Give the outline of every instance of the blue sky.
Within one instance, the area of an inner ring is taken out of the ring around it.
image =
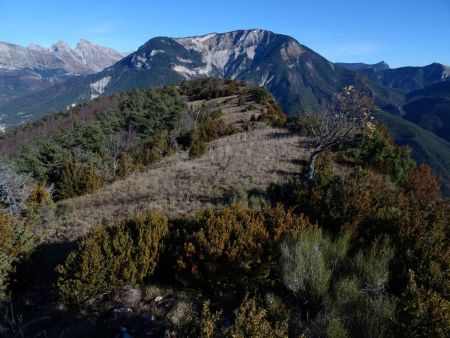
[[[23,45],[27,45],[32,42],[47,46],[58,40],[66,40],[73,48],[81,37],[98,44],[105,45],[122,51],[135,50],[150,38],[160,35],[178,37],[205,34],[211,32],[221,32],[246,28],[261,28],[292,36],[302,43],[332,61],[354,62],[359,61],[372,63],[384,60],[394,67],[409,65],[425,65],[436,61],[450,65],[450,0],[381,0],[375,1],[357,0],[258,0],[230,0],[226,1],[202,0],[181,1],[169,0],[130,0],[126,1],[66,0],[53,1],[45,0],[0,0],[0,40]]]

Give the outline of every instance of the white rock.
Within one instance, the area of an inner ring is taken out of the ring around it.
[[[104,93],[105,89],[110,82],[112,78],[111,76],[107,76],[95,82],[90,84],[91,92],[91,97],[90,95],[91,100],[95,98],[96,98]]]

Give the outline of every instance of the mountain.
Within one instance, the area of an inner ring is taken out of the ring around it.
[[[367,76],[371,81],[384,86],[401,90],[405,92],[409,92],[419,90],[436,83],[443,81],[450,80],[450,68],[442,64],[435,63],[422,67],[410,67],[390,68],[385,62],[381,62],[374,65],[368,65],[361,63],[347,64],[349,63],[336,63],[340,66],[357,72],[362,75]]]
[[[245,80],[253,84],[267,87],[272,93],[287,114],[293,115],[304,109],[311,111],[318,110],[328,100],[330,96],[344,85],[355,82],[355,73],[335,65],[289,36],[277,34],[262,29],[236,31],[220,34],[214,33],[203,36],[180,38],[157,37],[150,40],[133,53],[110,67],[96,74],[74,78],[43,91],[11,102],[2,110],[6,115],[2,123],[11,125],[28,118],[38,118],[40,114],[61,109],[76,103],[92,99],[100,95],[111,94],[131,88],[140,88],[176,82],[199,77],[221,77],[230,79]],[[26,113],[34,114],[25,118]]]
[[[62,82],[71,76],[83,74],[90,74],[98,72],[111,65],[124,57],[125,55],[109,48],[95,45],[86,40],[81,40],[73,50],[65,41],[60,41],[47,48],[34,44],[25,47],[5,42],[0,42],[0,106],[5,104],[15,98],[47,88],[54,84]]]
[[[404,118],[418,125],[423,128],[432,132],[450,142],[450,81],[442,81],[444,82],[437,83],[420,90],[412,92],[408,94],[406,104],[402,107],[405,112]]]
[[[374,65],[360,64],[334,64],[291,37],[263,30],[253,29],[182,38],[158,37],[151,39],[134,52],[98,73],[73,76],[62,82],[35,93],[12,100],[0,110],[2,127],[9,127],[28,121],[37,119],[49,113],[67,108],[81,102],[86,102],[101,96],[117,93],[133,88],[144,88],[183,81],[201,77],[215,77],[239,80],[244,80],[254,85],[268,87],[285,113],[292,116],[302,111],[314,112],[322,108],[333,94],[346,85],[364,81],[372,90],[381,109],[400,117],[389,122],[398,142],[405,144],[411,141],[419,161],[430,159],[436,163],[435,168],[442,172],[443,168],[450,168],[449,163],[441,163],[448,149],[448,144],[440,137],[436,136],[431,143],[426,140],[434,134],[425,132],[424,128],[432,131],[436,130],[420,123],[414,128],[408,125],[410,133],[406,136],[400,131],[407,121],[399,116],[405,115],[405,103],[413,100],[407,98],[408,92],[450,79],[448,67],[436,63],[425,67],[406,67],[391,69],[383,62]],[[70,53],[68,46],[60,42],[51,49],[56,53]],[[430,150],[429,144],[442,144],[437,147],[444,151],[437,153]],[[415,122],[412,114],[408,114],[410,121]],[[33,46],[33,50],[40,50],[39,46]],[[419,142],[420,137],[426,138]]]
[[[388,69],[389,69],[389,65],[386,62],[382,61],[380,62],[375,64],[357,63],[334,63],[340,67],[345,68],[349,70],[356,71],[368,71],[366,70],[382,71]]]
[[[396,143],[400,145],[407,146],[411,149],[413,158],[419,163],[427,163],[440,178],[442,184],[441,189],[448,195],[450,195],[450,143],[442,138],[431,132],[422,128],[418,125],[398,116],[385,112],[381,111],[379,117],[382,122],[387,125]]]

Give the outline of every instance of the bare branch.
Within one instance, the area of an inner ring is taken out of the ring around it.
[[[357,88],[353,86],[347,86],[340,93],[334,96],[331,102],[324,111],[318,117],[319,122],[310,127],[313,137],[312,146],[312,150],[309,162],[309,173],[308,177],[311,182],[315,174],[315,161],[318,155],[322,152],[338,145],[342,145],[346,146],[351,145],[360,137],[364,135],[370,134],[373,130],[374,101],[371,93],[367,88]]]

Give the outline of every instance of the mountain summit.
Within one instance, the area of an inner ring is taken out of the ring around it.
[[[67,47],[62,41],[52,46],[58,50],[57,56],[66,61],[68,69],[74,64],[67,60],[76,59],[81,68],[90,68],[82,75],[51,87],[46,90],[15,100],[4,106],[3,110],[6,116],[1,122],[8,125],[17,123],[17,113],[33,113],[32,119],[38,118],[40,114],[62,109],[73,104],[133,88],[144,88],[203,77],[217,77],[231,79],[244,80],[252,84],[267,87],[275,97],[278,103],[288,115],[294,115],[303,110],[312,112],[320,110],[330,97],[344,86],[356,83],[362,79],[370,85],[381,107],[397,114],[404,113],[402,108],[405,93],[423,88],[428,85],[441,81],[446,73],[442,65],[436,64],[425,67],[407,67],[391,69],[384,61],[374,65],[358,64],[334,64],[291,37],[260,29],[252,29],[180,38],[156,37],[149,40],[136,51],[112,65],[113,61],[120,57],[115,51],[94,45],[85,40],[81,40],[75,49],[67,51]],[[104,70],[90,75],[88,73],[100,69]]]
[[[354,83],[354,72],[338,67],[291,37],[259,29],[233,31],[225,33],[213,33],[202,36],[180,38],[158,37],[151,39],[134,52],[113,65],[96,74],[75,78],[32,96],[13,103],[4,109],[8,112],[29,111],[31,106],[33,113],[42,113],[63,108],[72,104],[132,88],[142,88],[178,82],[199,77],[218,77],[230,79],[244,80],[256,85],[265,86],[272,92],[286,113],[292,115],[298,113],[299,109],[318,110],[328,100],[331,95],[349,82]],[[88,42],[82,41],[76,49],[81,50]],[[92,47],[88,50],[93,53]]]
[[[26,47],[4,42],[0,42],[0,105],[16,97],[42,89],[44,89],[56,83],[66,80],[68,76],[90,74],[98,72],[110,66],[125,56],[127,56],[109,48],[95,45],[85,40],[81,40],[74,50],[65,41],[59,41],[53,44],[49,48],[45,48],[36,44],[31,44]]]

